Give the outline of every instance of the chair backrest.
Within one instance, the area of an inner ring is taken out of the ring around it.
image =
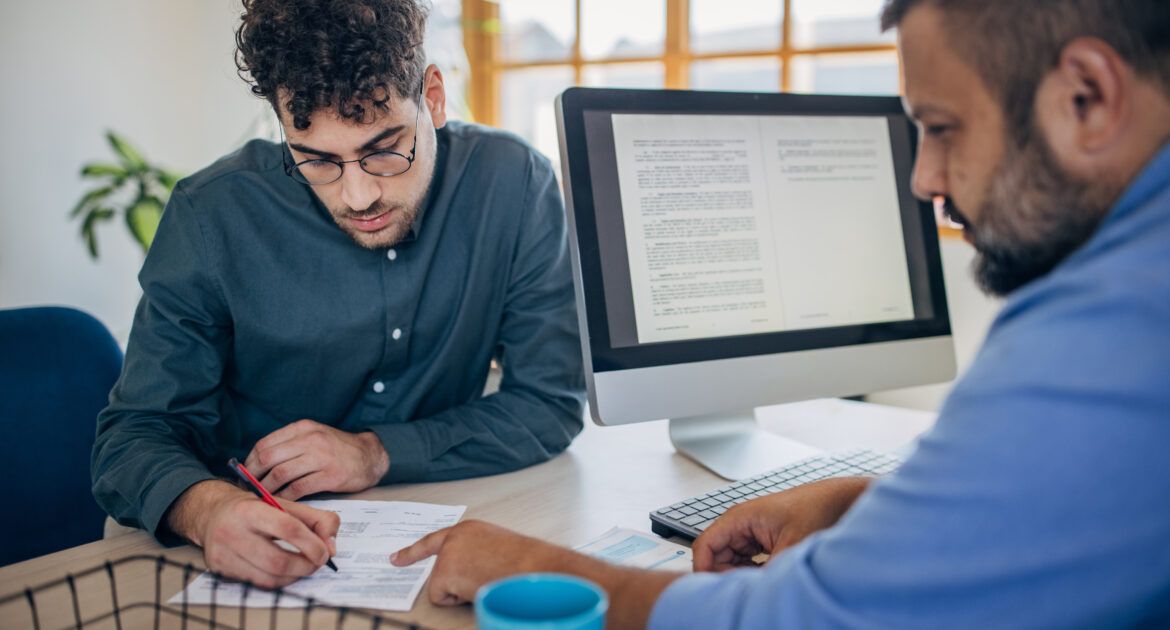
[[[74,309],[51,307],[0,310],[0,504],[7,516],[0,521],[0,566],[100,539],[105,515],[94,500],[91,490],[90,462],[98,413],[107,405],[110,392],[121,370],[122,352],[110,333],[95,318]]]

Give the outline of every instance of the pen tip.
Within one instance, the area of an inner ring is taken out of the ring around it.
[[[338,568],[332,559],[328,559],[326,565],[335,572],[338,572]]]

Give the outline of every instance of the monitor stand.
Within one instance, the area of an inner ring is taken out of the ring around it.
[[[823,454],[822,450],[764,431],[757,423],[753,409],[682,418],[669,419],[669,434],[676,450],[725,479],[739,480],[807,458]]]

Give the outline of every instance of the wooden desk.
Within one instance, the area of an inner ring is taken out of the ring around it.
[[[508,474],[453,482],[403,485],[372,489],[352,496],[357,499],[403,500],[468,505],[466,517],[493,522],[542,539],[569,546],[580,544],[617,525],[649,531],[648,511],[728,483],[673,451],[664,421],[604,429],[589,423],[567,452],[549,462]],[[933,423],[934,414],[838,401],[823,401],[762,409],[757,416],[765,428],[829,451],[863,447],[891,451],[909,442]],[[203,565],[200,550],[189,546],[166,550],[144,532],[135,532],[0,568],[0,596],[16,592],[132,554],[163,554],[179,562]],[[410,613],[378,613],[432,628],[463,628],[475,625],[470,607],[438,608],[429,604],[424,591]],[[155,590],[154,575],[147,564],[143,570],[119,580],[121,601]],[[72,626],[73,613],[66,597],[57,605],[49,604],[41,620],[43,629]],[[31,627],[26,604],[0,608],[0,628]],[[80,582],[78,591],[84,607],[86,598],[109,601],[109,593],[92,593]],[[154,618],[142,615],[138,619],[122,620],[125,628],[149,626]],[[164,600],[180,590],[181,576],[161,588]]]

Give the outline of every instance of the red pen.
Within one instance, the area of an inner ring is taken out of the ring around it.
[[[275,499],[247,469],[235,458],[231,458],[228,463],[229,466],[238,477],[242,480],[267,504],[287,514],[283,508]],[[336,573],[338,568],[330,557],[325,564]]]

